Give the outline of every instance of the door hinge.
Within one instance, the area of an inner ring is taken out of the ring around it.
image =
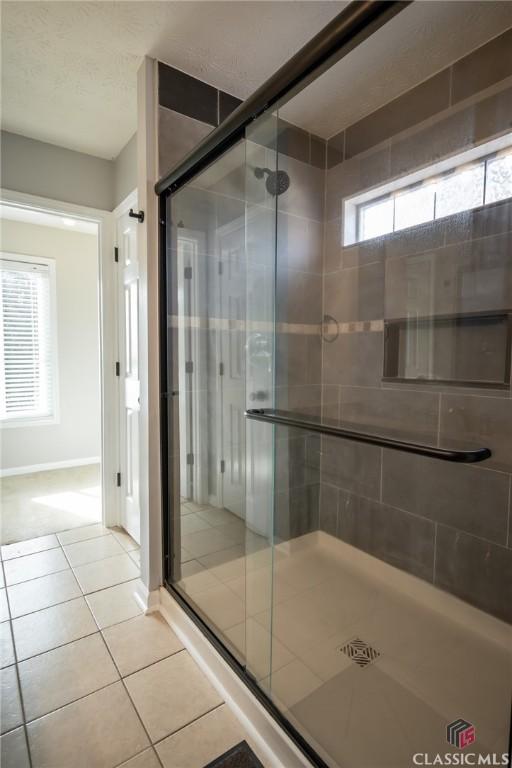
[[[225,472],[225,461],[223,458],[220,462],[220,472],[223,473]]]
[[[116,377],[119,377],[120,375],[120,362],[118,361],[116,361],[115,366],[115,373]]]
[[[114,260],[117,264],[119,261],[119,249],[116,245],[114,248]]]
[[[224,364],[225,363],[221,362],[219,364],[219,375],[222,376],[224,375]]]
[[[192,453],[190,453],[186,455],[186,461],[187,465],[194,465],[194,454]]]
[[[193,365],[193,361],[186,361],[185,364],[185,373],[193,373],[194,366]]]
[[[220,261],[219,260],[218,267],[218,274],[221,275],[223,274],[223,263]]]
[[[116,476],[116,483],[117,487],[121,487],[121,474],[119,471]]]
[[[184,269],[184,278],[187,279],[192,279],[192,267],[190,266],[186,266]]]

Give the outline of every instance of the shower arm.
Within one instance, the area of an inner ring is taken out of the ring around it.
[[[270,409],[248,409],[245,413],[246,418],[270,424],[275,424],[287,427],[298,428],[328,436],[414,454],[445,461],[460,463],[474,463],[483,461],[491,457],[491,450],[486,447],[477,448],[469,450],[456,450],[431,446],[419,443],[405,441],[374,434],[346,429],[302,418],[290,412]]]

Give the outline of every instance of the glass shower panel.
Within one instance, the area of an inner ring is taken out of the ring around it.
[[[462,3],[413,3],[286,103],[248,125],[244,139],[169,199],[169,314],[173,513],[170,528],[173,584],[291,724],[332,768],[408,768],[418,760],[431,765],[437,754],[469,752],[500,757],[507,749],[510,723],[512,542],[510,536],[512,457],[511,364],[512,342],[512,208],[508,160],[512,145],[512,92],[500,62],[509,47],[510,7],[503,3],[472,4],[471,14]],[[445,449],[482,449],[479,464],[445,460]],[[401,450],[396,440],[422,446],[434,455]],[[335,428],[356,433],[350,440],[333,434]]]
[[[478,464],[457,463],[292,427],[264,425],[275,437],[273,597],[271,615],[259,618],[272,634],[273,648],[269,696],[329,766],[410,768],[416,755],[459,754],[464,745],[452,732],[465,731],[468,751],[501,756],[508,748],[511,688],[512,554],[509,530],[512,441],[511,414],[511,200],[485,196],[484,179],[512,147],[510,82],[500,74],[504,30],[512,21],[501,6],[480,4],[487,31],[458,4],[412,4],[349,55],[278,109],[277,168],[285,174],[277,191],[275,399],[274,413],[361,433],[435,447],[490,447],[493,456]],[[422,73],[415,78],[419,55],[415,47],[395,58],[398,41],[411,39],[412,29],[440,52],[436,67],[422,60]],[[466,25],[473,40],[453,56],[453,33]],[[497,63],[485,84],[479,77],[484,61]],[[499,183],[508,190],[506,172]]]
[[[264,181],[275,169],[275,118],[268,114],[249,128],[247,136],[169,199],[170,245],[168,256],[169,331],[172,386],[171,431],[175,465],[169,487],[175,491],[171,519],[172,583],[247,671],[264,687],[268,684],[272,646],[270,634],[254,617],[270,612],[272,588],[273,480],[273,438],[261,425],[246,425],[245,408],[259,403],[263,408],[274,404],[274,334],[275,202]]]
[[[171,537],[173,560],[171,581],[238,659],[245,665],[245,423],[245,323],[246,299],[245,208],[245,144],[243,140],[170,198],[168,219],[170,223],[172,248],[168,255],[169,293],[172,303],[169,321],[172,341],[170,358],[173,364],[172,420],[171,425],[175,464],[171,487],[175,492]]]
[[[246,247],[247,269],[246,342],[246,408],[274,408],[276,395],[274,362],[275,356],[275,297],[276,207],[272,184],[276,176],[276,140],[277,120],[275,114],[267,113],[247,127],[245,136],[246,158]],[[268,690],[272,667],[271,606],[273,594],[274,433],[258,422],[246,421],[246,567],[245,574],[246,594],[246,669],[264,691]]]

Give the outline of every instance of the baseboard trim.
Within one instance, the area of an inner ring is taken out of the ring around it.
[[[146,615],[160,609],[160,593],[158,589],[157,590],[149,591],[145,585],[140,580],[136,587],[134,593],[134,598],[139,606]]]
[[[69,468],[97,464],[101,463],[101,457],[88,457],[90,458],[73,459],[56,462],[52,462],[32,465],[28,466],[0,469],[0,477],[6,477],[47,471],[64,468]]]
[[[311,764],[236,674],[163,586],[160,590],[160,601],[159,610],[214,687],[219,693],[241,723],[265,759],[270,768],[311,768]]]

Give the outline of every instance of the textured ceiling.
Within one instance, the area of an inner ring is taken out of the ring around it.
[[[60,2],[33,2],[2,2],[2,126],[6,130],[105,158],[114,158],[136,130],[136,71],[145,54],[153,56],[244,99],[340,10],[344,2],[156,2],[149,0],[142,2]]]
[[[136,130],[136,73],[143,56],[147,53],[244,99],[344,7],[345,2],[251,2],[202,2],[106,1],[4,2],[2,6],[2,127],[10,131],[105,158],[114,158]],[[436,72],[512,25],[512,2],[482,2],[418,0],[282,109],[285,118],[327,138]]]

